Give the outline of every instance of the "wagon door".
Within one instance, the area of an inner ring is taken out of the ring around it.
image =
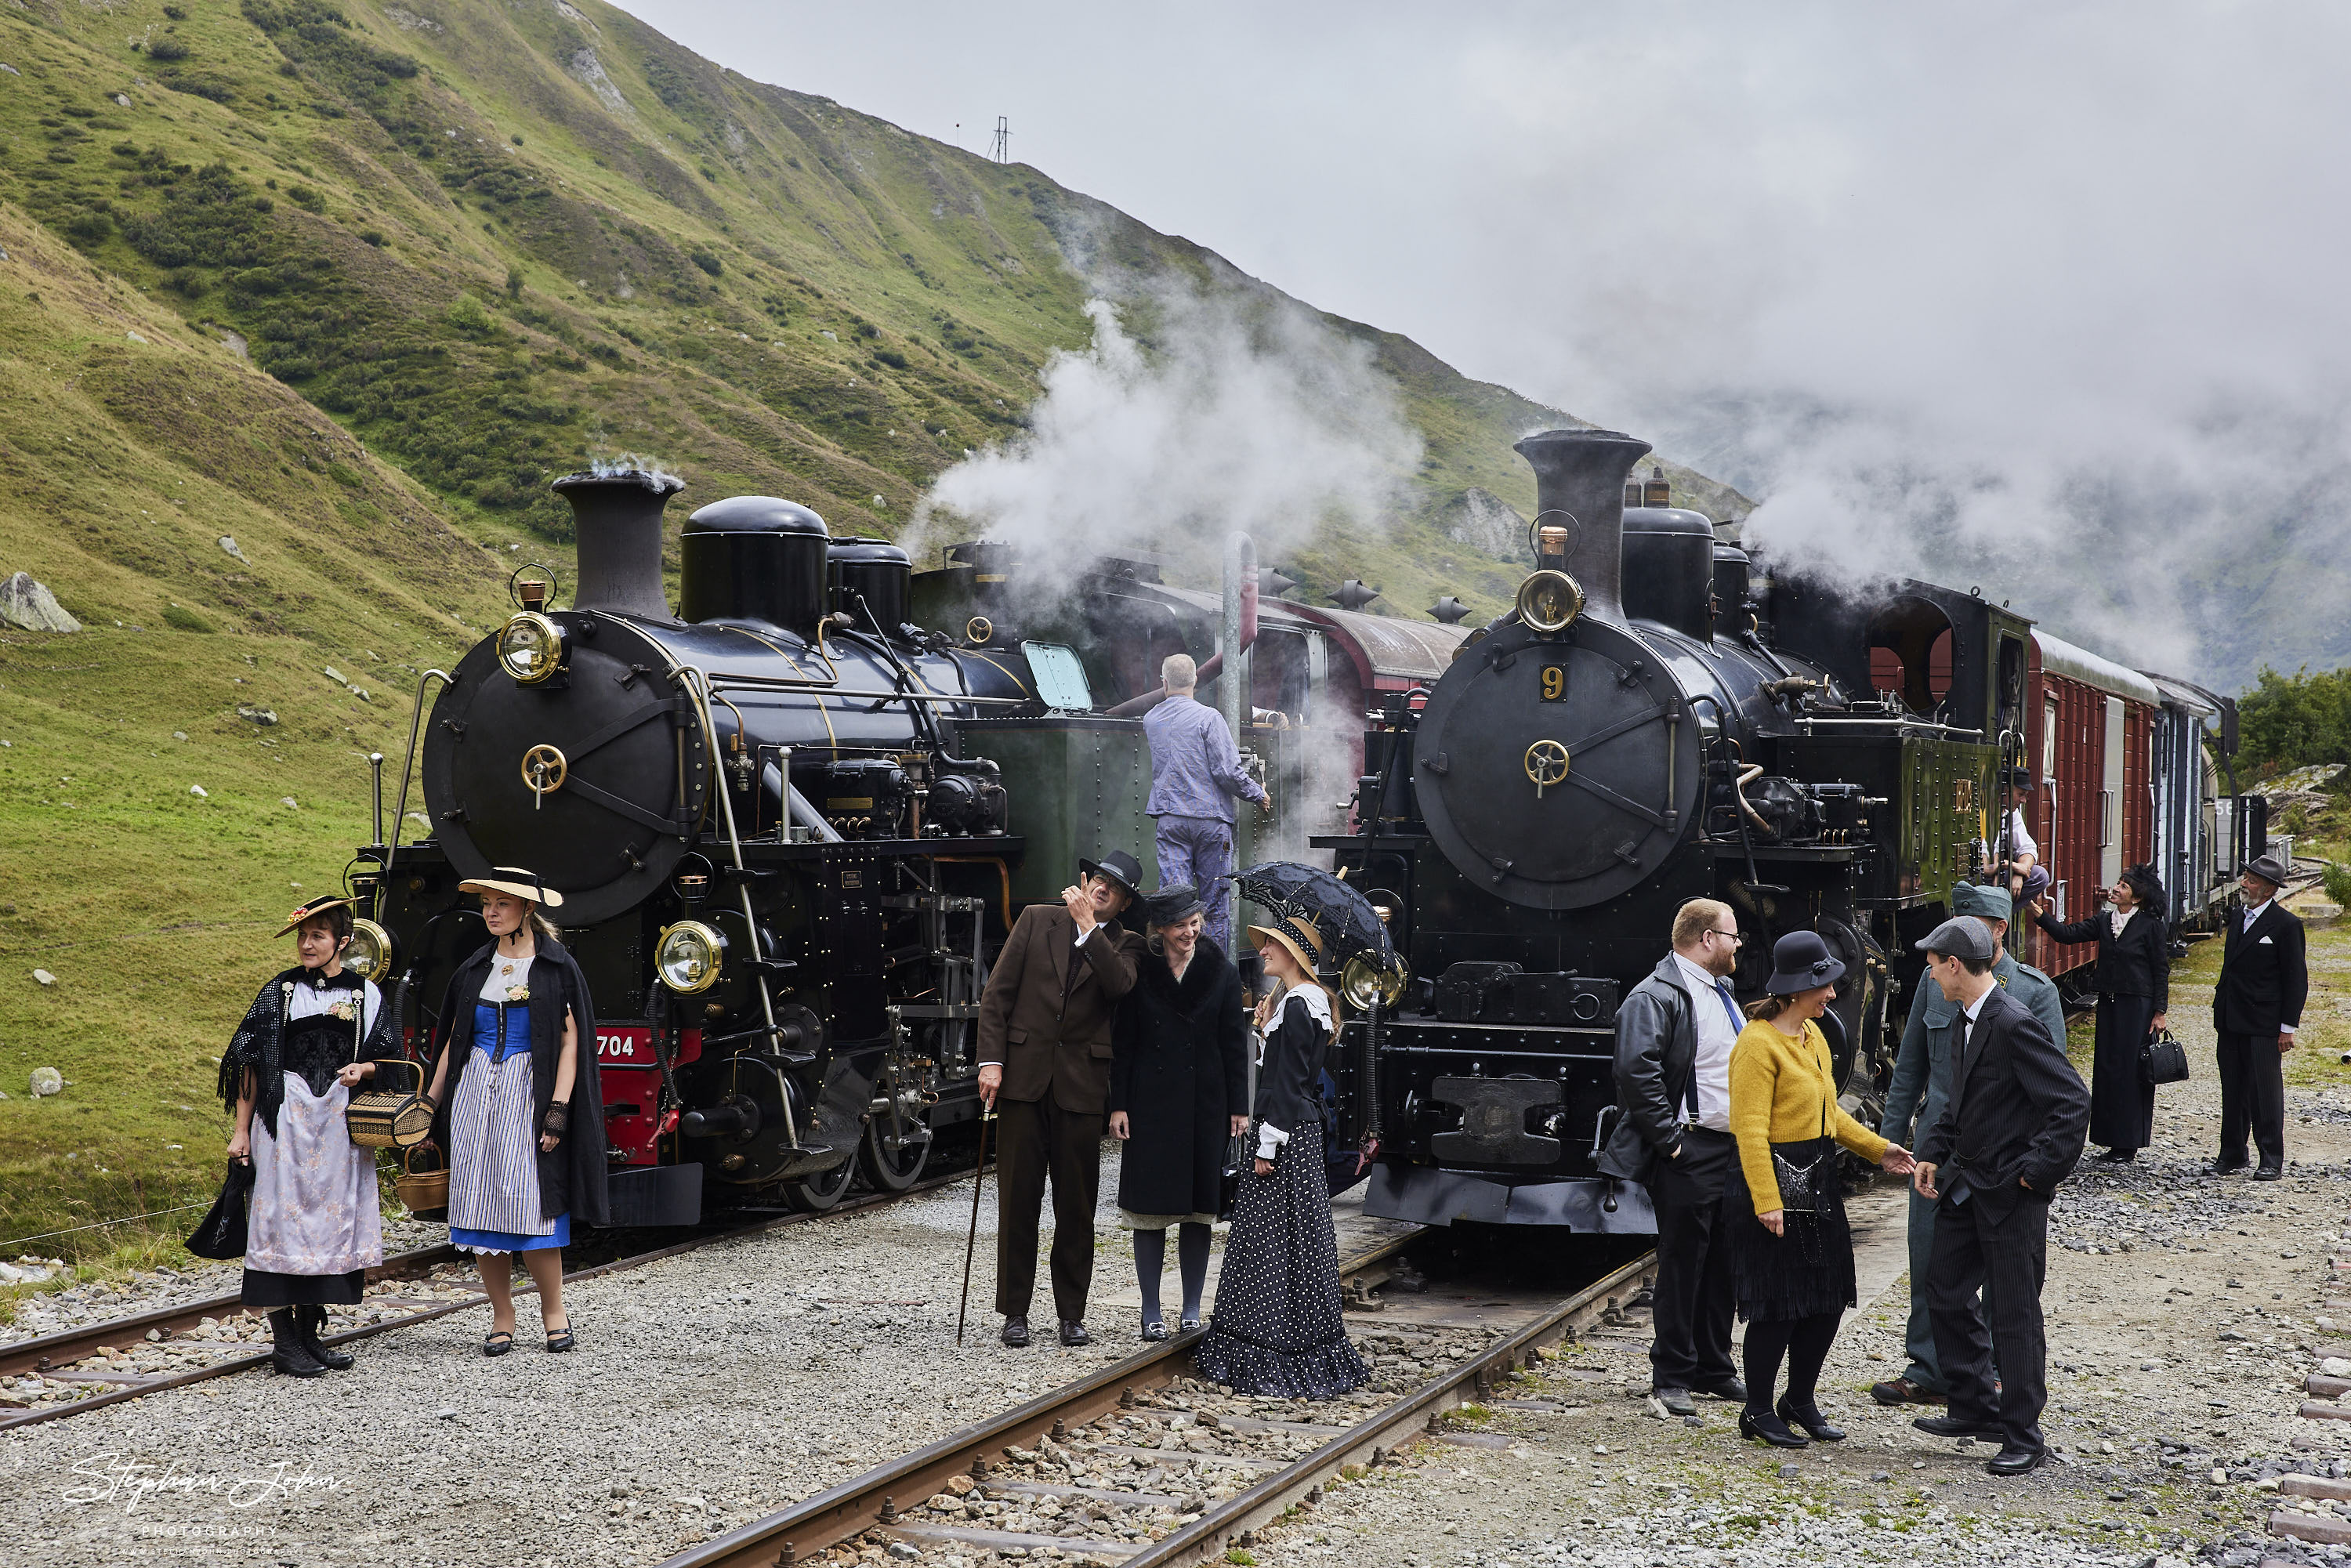
[[[2105,700],[2104,758],[2099,818],[2100,880],[2108,887],[2118,881],[2124,865],[2124,821],[2126,707],[2122,699],[2109,695]]]

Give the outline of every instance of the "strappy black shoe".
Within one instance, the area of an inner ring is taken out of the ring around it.
[[[486,1357],[497,1357],[507,1354],[514,1348],[514,1334],[507,1331],[496,1331],[486,1337],[483,1345],[483,1353]]]
[[[1778,1416],[1769,1414],[1759,1416],[1750,1411],[1741,1410],[1739,1425],[1742,1437],[1753,1440],[1760,1440],[1775,1447],[1787,1448],[1802,1448],[1810,1446],[1810,1439],[1805,1436],[1792,1431]]]
[[[575,1339],[568,1322],[562,1328],[549,1332],[546,1345],[549,1354],[559,1354],[572,1351],[575,1347]]]
[[[1146,1322],[1143,1324],[1140,1336],[1143,1341],[1155,1343],[1163,1342],[1171,1337],[1168,1328],[1163,1320],[1155,1319]]]
[[[1783,1395],[1775,1405],[1775,1414],[1785,1423],[1802,1428],[1813,1441],[1824,1442],[1843,1441],[1847,1436],[1845,1431],[1830,1424],[1819,1410],[1816,1401],[1809,1401],[1801,1406]]]
[[[1180,1320],[1180,1332],[1188,1333],[1198,1331],[1203,1325],[1203,1320],[1196,1317],[1186,1317]]]

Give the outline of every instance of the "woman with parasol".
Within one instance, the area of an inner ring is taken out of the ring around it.
[[[1335,1000],[1316,978],[1326,941],[1312,918],[1291,913],[1248,931],[1258,945],[1270,988],[1256,1016],[1267,1031],[1256,1097],[1254,1177],[1244,1181],[1235,1209],[1212,1323],[1194,1355],[1198,1372],[1241,1393],[1327,1399],[1366,1384],[1370,1374],[1344,1332],[1335,1240],[1322,1155],[1316,1079],[1339,1026]]]

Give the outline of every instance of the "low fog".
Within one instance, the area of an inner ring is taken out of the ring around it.
[[[2060,632],[2137,662],[2239,686],[2257,667],[2351,659],[2351,575],[2340,564],[2351,354],[2342,270],[2349,12],[2327,5],[1202,5],[1175,15],[1064,6],[841,8],[782,3],[750,17],[715,0],[639,1],[648,21],[747,75],[827,95],[978,152],[999,112],[1012,120],[1014,156],[1157,227],[1188,235],[1313,306],[1407,333],[1467,372],[1626,430],[1760,497],[1750,541],[1851,572],[1914,571],[2009,599]],[[1003,469],[958,473],[967,498],[1004,497]],[[1074,506],[1098,507],[1100,475],[1075,474]]]

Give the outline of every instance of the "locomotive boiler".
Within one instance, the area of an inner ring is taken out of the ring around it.
[[[514,616],[446,673],[424,725],[421,772],[430,839],[374,846],[356,883],[375,904],[361,957],[399,987],[421,1039],[454,967],[485,938],[456,883],[496,865],[529,866],[565,896],[557,918],[596,990],[616,1219],[672,1224],[697,1218],[705,1178],[742,1200],[769,1195],[807,1208],[836,1202],[858,1170],[883,1189],[909,1186],[924,1168],[936,1128],[972,1114],[973,1033],[985,952],[1010,915],[1001,894],[1022,841],[1006,831],[1006,795],[997,763],[960,753],[954,727],[979,713],[1034,707],[1005,671],[907,622],[908,558],[887,541],[835,539],[812,510],[773,497],[735,497],[696,510],[682,530],[680,598],[673,614],[663,584],[664,507],[680,480],[628,470],[558,480],[578,519],[579,580],[569,608],[553,609],[551,573],[517,574]]]
[[[1760,992],[1775,938],[1798,927],[1818,931],[1847,964],[1847,977],[1826,1024],[1847,1105],[1870,1115],[1890,1058],[1887,1002],[1910,970],[1905,937],[1930,926],[1966,858],[1961,843],[1994,783],[1983,651],[2025,624],[1970,597],[1919,583],[1864,599],[1794,580],[1771,583],[1705,518],[1625,478],[1647,444],[1616,432],[1575,429],[1532,435],[1517,445],[1537,474],[1539,510],[1528,528],[1535,563],[1510,612],[1472,635],[1434,685],[1385,706],[1368,733],[1353,832],[1318,841],[1388,915],[1415,980],[1350,1026],[1350,1092],[1361,1131],[1382,1144],[1366,1207],[1380,1215],[1442,1224],[1459,1218],[1636,1232],[1655,1226],[1644,1194],[1604,1179],[1594,1166],[1616,1114],[1611,1061],[1617,1000],[1663,957],[1676,910],[1697,895],[1731,903],[1748,936],[1733,984],[1748,998]],[[1876,689],[1872,649],[1907,655],[1920,674],[1913,695]]]

